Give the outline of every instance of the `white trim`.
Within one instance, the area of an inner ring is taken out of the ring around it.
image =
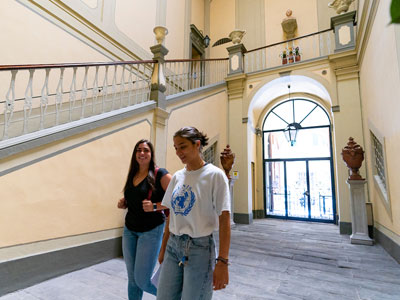
[[[64,237],[40,241],[0,248],[0,263],[19,259],[31,256],[75,247],[92,243],[112,239],[122,236],[122,228],[116,228],[95,232],[87,233]]]

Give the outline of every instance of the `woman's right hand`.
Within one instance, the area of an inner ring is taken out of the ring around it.
[[[117,206],[117,207],[121,209],[125,209],[127,208],[127,204],[126,203],[125,198],[120,198],[122,199],[119,199]]]

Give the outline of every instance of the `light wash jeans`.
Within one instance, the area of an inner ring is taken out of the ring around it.
[[[149,231],[145,232],[138,232],[132,231],[125,227],[124,228],[122,244],[124,258],[128,275],[128,296],[129,300],[141,300],[143,295],[143,291],[156,295],[157,289],[150,281],[152,273],[157,261],[162,239],[163,232],[165,223],[164,223]]]
[[[159,280],[157,296],[157,300],[208,300],[212,298],[213,288],[213,272],[215,265],[215,243],[212,235],[198,238],[192,238],[187,235],[178,236],[171,233],[168,242]],[[188,260],[184,264],[178,265],[186,255]]]

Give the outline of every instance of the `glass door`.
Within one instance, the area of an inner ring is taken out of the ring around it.
[[[333,220],[334,216],[334,211],[332,197],[332,183],[329,174],[331,174],[331,166],[330,161],[326,160],[316,160],[308,162],[309,176],[309,189],[311,213],[310,217],[313,219]]]
[[[287,216],[290,217],[305,218],[309,218],[309,201],[308,180],[307,166],[306,161],[287,161],[286,164],[287,190],[288,213]]]

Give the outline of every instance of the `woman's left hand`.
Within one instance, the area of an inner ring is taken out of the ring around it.
[[[215,267],[213,275],[213,286],[214,290],[217,290],[224,289],[229,282],[229,278],[228,265],[218,261]]]
[[[152,212],[153,210],[153,205],[152,201],[151,201],[147,199],[146,199],[142,201],[143,210],[146,212]]]

